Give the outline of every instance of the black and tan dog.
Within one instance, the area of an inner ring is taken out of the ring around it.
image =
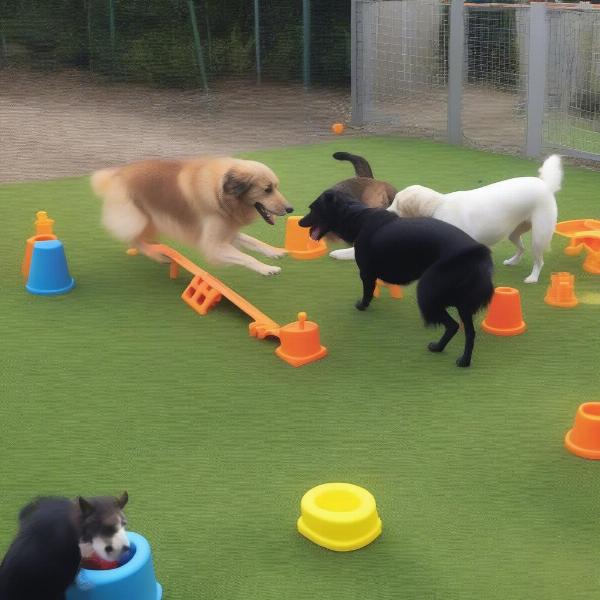
[[[363,297],[355,306],[364,311],[371,303],[377,278],[389,283],[405,285],[418,279],[417,302],[426,325],[443,325],[446,329],[440,340],[429,344],[428,348],[433,352],[441,352],[458,331],[459,325],[447,312],[447,307],[456,307],[465,328],[465,345],[463,354],[457,361],[458,367],[470,366],[475,337],[473,315],[488,304],[493,294],[492,272],[493,266],[489,248],[478,243],[457,227],[432,218],[402,218],[388,210],[368,208],[348,194],[333,189],[326,191],[310,205],[310,212],[299,221],[300,226],[310,228],[310,238],[318,240],[331,231],[349,243],[353,243],[363,286]]]
[[[0,600],[64,600],[67,588],[73,583],[79,570],[82,557],[92,553],[107,561],[117,561],[130,547],[125,529],[126,521],[122,511],[128,500],[127,491],[121,497],[98,497],[86,499],[80,497],[75,501],[60,497],[39,498],[26,505],[19,514],[19,529],[0,566]]]
[[[375,179],[371,166],[365,158],[345,152],[336,152],[332,156],[337,160],[350,162],[355,170],[355,177],[346,179],[333,186],[332,190],[348,194],[370,208],[388,208],[393,201],[397,193],[396,188],[387,182]],[[352,248],[345,248],[332,251],[330,256],[339,260],[354,260],[354,252]]]

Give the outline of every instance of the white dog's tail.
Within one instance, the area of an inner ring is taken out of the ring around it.
[[[112,181],[114,176],[118,169],[116,168],[107,168],[94,172],[91,176],[90,180],[92,189],[98,197],[103,197],[106,193]]]
[[[559,155],[552,155],[546,159],[539,171],[539,177],[548,187],[553,194],[560,191],[563,177],[563,172],[561,158]]]

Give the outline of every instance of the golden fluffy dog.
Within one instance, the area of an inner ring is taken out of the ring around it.
[[[103,201],[103,224],[116,238],[134,247],[155,260],[162,258],[153,254],[149,245],[158,235],[162,234],[195,247],[212,263],[242,265],[263,275],[279,274],[281,268],[265,264],[240,250],[238,246],[257,251],[268,257],[277,258],[286,254],[284,249],[276,248],[240,232],[241,228],[251,223],[259,213],[269,225],[274,225],[274,215],[283,215],[294,211],[279,190],[279,180],[270,168],[260,162],[223,157],[206,156],[188,160],[146,160],[114,168],[99,170],[91,176],[92,189]]]

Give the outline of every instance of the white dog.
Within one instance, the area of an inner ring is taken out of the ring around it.
[[[543,253],[550,245],[557,219],[557,207],[554,194],[560,190],[563,174],[560,155],[551,155],[543,164],[539,171],[539,177],[522,177],[510,179],[472,190],[442,194],[423,186],[413,185],[399,192],[388,209],[404,217],[430,216],[454,225],[467,233],[478,242],[491,246],[507,237],[517,248],[515,255],[504,261],[505,265],[518,265],[525,249],[520,235],[531,230],[534,265],[531,273],[524,281],[528,283],[537,283],[543,264]],[[330,256],[343,260],[354,259],[354,248],[333,251]]]

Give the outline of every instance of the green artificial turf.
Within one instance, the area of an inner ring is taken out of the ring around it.
[[[509,242],[495,246],[495,284],[519,287],[529,332],[513,339],[478,335],[472,369],[458,369],[453,362],[462,351],[462,332],[441,356],[428,353],[425,345],[441,333],[423,328],[411,285],[402,300],[391,300],[385,291],[365,314],[353,308],[361,289],[354,262],[281,260],[282,275],[268,279],[238,267],[210,270],[280,323],[291,322],[301,309],[321,325],[321,338],[331,355],[317,363],[294,370],[274,355],[276,343],[247,336],[248,318],[224,301],[205,318],[194,313],[178,298],[189,279],[169,280],[166,268],[141,257],[130,257],[99,226],[100,207],[83,177],[54,181],[0,186],[2,245],[0,315],[2,394],[0,554],[14,535],[16,512],[29,498],[42,492],[67,495],[130,492],[129,526],[152,542],[156,570],[167,600],[243,600],[456,599],[491,600],[593,598],[598,590],[600,463],[575,458],[563,449],[563,438],[581,401],[600,400],[598,338],[600,279],[582,272],[581,259],[564,256],[565,239],[555,236],[539,285],[522,285],[532,266],[529,251],[519,268],[502,267],[501,260],[513,254]],[[247,154],[270,165],[279,174],[283,190],[300,215],[323,188],[351,174],[350,166],[330,159],[333,151],[345,149],[368,157],[376,175],[401,187],[415,182],[445,191],[475,187],[513,176],[535,174],[539,163],[427,142],[394,138],[340,139],[335,142]],[[383,536],[367,548],[347,555],[325,551],[300,536],[295,529],[301,495],[315,484],[338,480],[360,484],[375,494],[384,528]],[[67,296],[52,298],[29,296],[18,270],[36,210],[47,209],[64,244],[77,287]],[[600,173],[568,168],[559,201],[560,220],[599,216]],[[553,309],[542,302],[551,271],[573,271],[583,303],[574,310]],[[258,220],[249,230],[266,241],[282,244],[283,220],[272,229]]]

